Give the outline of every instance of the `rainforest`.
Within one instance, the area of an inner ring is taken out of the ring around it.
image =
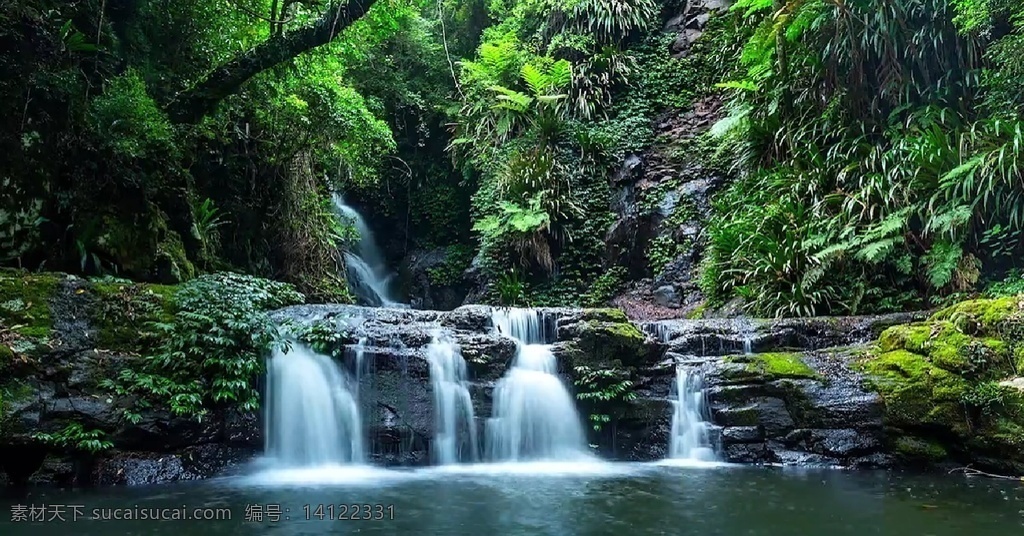
[[[812,534],[850,504],[860,504],[846,528],[860,536],[880,526],[865,512],[882,505],[900,526],[998,535],[1020,525],[1019,512],[1001,512],[1002,500],[1024,500],[1017,482],[1024,469],[1024,5],[1020,0],[7,0],[0,5],[0,486],[162,485],[243,471],[228,501],[239,507],[277,499],[251,490],[315,481],[328,486],[405,481],[393,488],[361,488],[353,497],[392,504],[408,531],[526,533],[565,522],[554,534],[576,534],[575,523],[619,523],[642,511],[641,532],[665,534],[684,524],[716,533]],[[833,499],[786,473],[738,472],[734,465],[910,469],[909,476],[823,473]],[[514,523],[482,517],[488,507],[515,511],[565,506],[561,516]],[[608,512],[575,502],[581,479],[624,479],[597,493]],[[726,500],[758,505],[750,518],[690,517]],[[216,500],[222,490],[199,484],[150,497],[160,507],[179,494]],[[427,516],[437,493],[453,493],[452,519]],[[251,475],[254,458],[294,472]],[[310,498],[288,487],[293,514]],[[800,522],[771,517],[801,504]],[[995,487],[963,486],[964,477],[987,477]],[[541,459],[541,480],[521,476]],[[114,508],[116,495],[86,496]],[[684,512],[659,500],[697,505]]]

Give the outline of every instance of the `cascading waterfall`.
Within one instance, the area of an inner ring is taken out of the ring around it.
[[[300,344],[293,343],[288,353],[276,349],[268,362],[266,406],[266,455],[278,465],[289,467],[309,467],[327,465],[359,464],[365,460],[359,407],[347,374],[328,356],[319,354]]]
[[[431,343],[426,349],[426,356],[430,366],[430,373],[435,403],[435,436],[432,450],[436,463],[443,465],[451,464],[466,460],[477,462],[477,437],[473,406],[468,387],[466,363],[455,343],[449,339],[435,335]],[[465,440],[460,442],[460,437]]]
[[[335,192],[332,197],[337,213],[341,216],[352,221],[359,235],[359,240],[352,251],[343,252],[351,289],[363,302],[375,306],[397,306],[402,305],[393,299],[390,287],[391,275],[384,261],[379,247],[370,228],[360,214],[345,203],[341,195]]]
[[[492,418],[487,421],[487,458],[491,461],[552,460],[576,460],[588,457],[585,447],[585,436],[573,398],[557,374],[557,361],[546,341],[546,324],[540,311],[519,309],[500,309],[492,312],[492,321],[500,332],[517,340],[518,349],[512,366],[494,389]]]
[[[703,378],[699,371],[677,364],[675,385],[676,399],[672,401],[673,409],[669,450],[669,458],[702,461],[715,461],[717,457],[711,445],[705,392],[703,388]]]

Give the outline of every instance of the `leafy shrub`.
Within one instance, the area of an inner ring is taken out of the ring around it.
[[[105,432],[98,430],[86,430],[80,423],[72,422],[60,431],[52,434],[48,433],[35,433],[33,438],[49,445],[60,448],[67,448],[95,454],[113,448],[113,443],[105,439]]]
[[[155,403],[166,404],[173,413],[201,419],[213,408],[229,404],[249,412],[259,407],[259,397],[251,383],[263,366],[263,360],[270,346],[278,341],[278,330],[265,311],[302,302],[304,298],[289,285],[239,274],[218,273],[201,276],[183,285],[174,296],[174,318],[172,322],[159,322],[154,325],[163,341],[154,354],[145,357],[140,370],[124,369],[116,380],[106,380],[103,385],[120,395],[143,395],[138,402],[140,407],[148,407]],[[140,415],[134,410],[125,415],[132,421],[138,421]]]
[[[165,113],[161,111],[147,91],[146,85],[139,74],[130,70],[127,74],[111,79],[102,95],[95,97],[91,104],[92,128],[97,138],[115,155],[126,160],[138,159],[148,157],[165,157],[167,153],[174,153],[173,131]]]

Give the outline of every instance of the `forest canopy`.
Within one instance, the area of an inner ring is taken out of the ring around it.
[[[1018,285],[1024,208],[1021,159],[1024,143],[1024,7],[1015,0],[457,0],[414,2],[405,0],[15,0],[0,6],[0,265],[176,283],[209,271],[232,270],[292,282],[314,299],[351,301],[343,254],[358,241],[357,232],[331,201],[336,193],[357,205],[380,236],[386,257],[411,295],[429,284],[467,301],[525,305],[598,305],[667,299],[684,314],[703,314],[738,300],[744,313],[761,316],[844,314],[916,309]],[[416,271],[426,257],[438,259],[419,280]]]

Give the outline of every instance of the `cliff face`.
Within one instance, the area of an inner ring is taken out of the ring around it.
[[[582,418],[591,423],[589,442],[607,459],[647,461],[666,457],[671,433],[673,385],[677,365],[702,371],[711,421],[711,438],[723,459],[733,462],[870,467],[928,467],[961,464],[1012,472],[1024,471],[1024,399],[1021,388],[1021,298],[966,302],[928,317],[922,314],[767,321],[745,320],[676,320],[634,324],[616,309],[537,309],[558,361],[562,380],[575,395]],[[182,414],[153,396],[119,390],[110,379],[143,369],[166,335],[155,327],[176,321],[178,287],[86,280],[63,275],[4,272],[0,282],[0,461],[9,483],[138,484],[206,477],[259,454],[263,443],[263,423],[259,409],[211,403],[201,419]],[[426,350],[435,334],[444,333],[457,344],[468,365],[472,400],[479,430],[490,415],[493,386],[506,372],[516,352],[516,341],[495,332],[489,307],[467,306],[445,312],[329,305],[296,305],[270,312],[268,321],[332,333],[329,351],[342,357],[360,349],[359,395],[372,463],[410,465],[429,464],[435,424],[434,403]]]

